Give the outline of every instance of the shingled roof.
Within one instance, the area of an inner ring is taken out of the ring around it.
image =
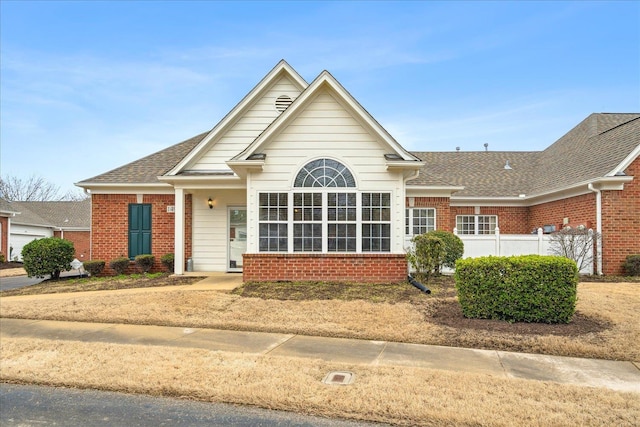
[[[522,194],[531,195],[551,192],[606,176],[619,165],[640,143],[640,114],[620,114],[600,113],[591,115],[544,151],[534,152],[412,152],[425,163],[418,178],[407,182],[412,186],[431,185],[431,181],[444,181],[457,186],[465,186],[464,190],[455,193],[453,197],[516,197]],[[508,160],[510,169],[504,169]]]
[[[66,229],[89,229],[91,216],[91,202],[89,198],[81,201],[14,201],[10,203],[13,208],[20,213],[13,218],[12,222],[16,224],[33,225]]]
[[[517,197],[522,194],[531,195],[551,192],[605,176],[618,166],[640,143],[640,114],[595,113],[588,117],[544,151],[528,152],[515,151],[509,152],[410,152],[425,163],[418,178],[408,182],[408,186],[464,186],[463,190],[456,192],[453,197]],[[78,183],[81,187],[96,184],[155,184],[160,182],[157,177],[164,174],[180,162],[209,132],[205,132],[194,137],[116,169]]]
[[[197,145],[209,132],[205,132],[196,136],[140,159],[92,178],[81,181],[77,184],[81,186],[87,186],[91,184],[156,184],[161,182],[156,178],[163,175],[172,168],[190,152],[194,149]]]

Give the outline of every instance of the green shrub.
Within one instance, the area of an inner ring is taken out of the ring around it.
[[[2,263],[6,262],[5,255],[2,253],[0,253],[0,263]]]
[[[427,233],[427,235],[434,236],[442,239],[444,246],[444,256],[438,270],[441,271],[443,266],[454,269],[457,260],[462,258],[464,251],[464,243],[458,236],[450,232],[442,230],[435,230]]]
[[[83,267],[90,275],[91,276],[96,276],[98,275],[103,271],[106,264],[104,260],[91,260],[89,261],[84,261],[83,263]]]
[[[61,271],[67,271],[71,270],[70,262],[74,260],[75,251],[73,243],[67,240],[52,237],[35,240],[24,246],[22,250],[23,266],[29,277],[34,277],[43,278],[47,275],[50,275],[52,279],[58,280]]]
[[[634,254],[632,255],[628,255],[623,266],[626,273],[631,276],[640,276],[640,254]]]
[[[121,275],[125,273],[125,272],[129,266],[130,262],[129,258],[125,257],[120,257],[113,260],[109,263],[110,268],[114,270],[115,271],[117,275]]]
[[[415,236],[411,240],[414,244],[414,248],[407,252],[407,258],[409,262],[419,275],[424,276],[428,280],[430,275],[439,271],[439,267],[443,260],[445,252],[444,244],[443,240],[438,237],[432,236],[427,233]]]
[[[161,263],[167,268],[169,272],[173,273],[174,271],[174,255],[173,253],[169,253],[164,255],[161,257]]]
[[[136,266],[144,273],[148,273],[151,269],[153,266],[155,261],[155,257],[153,255],[147,254],[136,255],[135,260]]]
[[[471,258],[460,260],[456,263],[455,280],[458,297],[464,316],[470,318],[482,318],[506,320],[512,322],[517,321],[547,323],[569,323],[575,311],[578,277],[578,271],[575,262],[567,258],[554,256],[527,255],[510,257],[489,257]]]

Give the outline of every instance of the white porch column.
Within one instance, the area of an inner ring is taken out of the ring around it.
[[[181,188],[175,188],[175,193],[174,240],[174,273],[181,276],[184,272],[185,259],[184,246],[185,227],[184,222],[185,205],[184,190]]]

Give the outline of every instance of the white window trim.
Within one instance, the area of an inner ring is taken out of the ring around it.
[[[495,228],[499,227],[499,220],[498,215],[490,214],[472,214],[466,215],[456,215],[456,227],[458,235],[469,235],[467,236],[476,235],[487,235],[495,233]],[[495,217],[495,225],[494,229],[487,233],[479,233],[479,217]],[[462,229],[458,225],[458,217],[474,217],[474,233],[470,234],[471,233],[464,233]]]
[[[405,235],[409,237],[416,236],[413,232],[414,225],[413,224],[413,220],[414,216],[413,215],[415,210],[428,210],[433,212],[433,219],[434,221],[433,230],[437,230],[437,213],[435,208],[429,207],[417,207],[407,207],[405,211]]]
[[[260,200],[260,194],[283,193],[288,193],[288,217],[287,221],[267,221],[259,220],[258,223],[284,223],[288,224],[287,231],[287,251],[260,251],[259,231],[256,237],[258,239],[257,244],[258,253],[289,254],[379,254],[392,253],[395,237],[393,233],[394,215],[393,203],[394,197],[393,191],[363,191],[348,187],[296,187],[295,190],[287,191],[257,191],[257,199]],[[312,193],[322,193],[322,252],[304,251],[294,251],[294,225],[298,223],[314,223],[314,221],[294,221],[294,194]],[[346,224],[353,223],[353,221],[328,221],[328,193],[352,193],[356,194],[356,251],[328,251],[328,223]],[[362,221],[362,193],[368,193],[389,194],[390,204],[389,203],[390,217],[389,221]],[[390,229],[389,244],[389,251],[369,251],[363,252],[362,247],[362,224],[388,224]]]

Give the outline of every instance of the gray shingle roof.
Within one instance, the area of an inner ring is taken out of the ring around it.
[[[11,202],[11,205],[21,213],[13,218],[12,222],[16,224],[22,224],[48,226],[58,227],[63,229],[72,228],[76,228],[89,229],[91,217],[91,202],[89,198],[82,201],[18,201]]]
[[[20,211],[12,204],[12,203],[4,199],[0,198],[0,213],[9,214],[15,213]]]
[[[521,194],[531,195],[549,192],[605,176],[620,164],[640,143],[640,114],[616,114],[600,113],[591,115],[544,151],[536,152],[414,152],[425,164],[418,178],[407,183],[411,185],[429,185],[432,180],[443,180],[455,185],[465,186],[464,190],[455,193],[455,197],[516,197]],[[512,170],[503,169],[508,159]]]
[[[161,176],[171,169],[185,157],[209,132],[205,132],[196,136],[150,155],[107,172],[79,182],[78,185],[83,186],[91,184],[149,184],[160,183],[156,177]]]
[[[455,193],[455,197],[516,197],[522,194],[530,195],[549,192],[604,176],[621,163],[640,143],[640,114],[626,114],[596,113],[588,117],[544,151],[530,152],[411,152],[425,163],[418,178],[408,182],[409,186],[440,186],[444,185],[465,186],[464,190]],[[163,175],[181,161],[209,132],[205,132],[168,148],[108,172],[80,182],[80,186],[94,184],[140,184],[159,183],[157,177]],[[504,168],[508,159],[511,170]]]

